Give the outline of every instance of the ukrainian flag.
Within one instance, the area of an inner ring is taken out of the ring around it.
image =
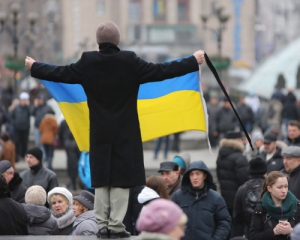
[[[199,71],[189,74],[160,82],[153,82],[140,85],[138,96],[138,112],[142,138],[143,141],[147,141],[174,133],[191,130],[197,130],[207,132],[208,126],[205,102],[202,97],[201,90],[199,86]],[[89,111],[87,103],[87,98],[81,85],[58,83],[42,80],[42,83],[57,102],[68,124],[81,151],[89,151]]]

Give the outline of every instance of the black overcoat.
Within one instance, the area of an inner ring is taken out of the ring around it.
[[[36,62],[32,65],[31,72],[32,77],[58,82],[73,84],[81,84],[86,94],[90,117],[90,163],[92,183],[92,187],[101,187],[105,186],[122,187],[127,188],[141,185],[145,185],[145,173],[144,169],[142,144],[137,109],[137,97],[140,84],[154,81],[158,81],[183,75],[192,72],[199,71],[199,66],[195,57],[191,56],[182,60],[159,64],[155,64],[146,62],[137,57],[135,53],[130,51],[122,51],[114,45],[108,43],[100,44],[100,51],[84,52],[79,61],[73,64],[65,66],[54,66]]]

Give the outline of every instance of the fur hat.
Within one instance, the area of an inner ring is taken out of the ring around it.
[[[50,200],[53,194],[60,194],[64,196],[68,200],[69,204],[70,207],[73,203],[73,197],[71,192],[67,189],[63,187],[57,187],[53,188],[49,193],[48,191],[48,196],[47,200],[50,205]]]
[[[32,155],[40,161],[42,161],[43,155],[43,154],[42,150],[38,147],[34,147],[34,148],[29,149],[26,154],[30,154]]]
[[[93,210],[94,208],[94,195],[88,191],[84,190],[80,193],[80,195],[79,196],[75,196],[74,195],[73,200],[77,200],[79,202],[89,210]]]
[[[169,200],[163,199],[155,199],[148,204],[141,212],[136,224],[137,229],[140,231],[145,231],[155,233],[169,234],[178,224],[180,219],[183,214],[183,212],[179,206],[173,202]]]
[[[267,173],[267,164],[265,160],[260,157],[255,157],[249,161],[249,174],[252,175],[265,175],[263,174]]]
[[[98,44],[105,43],[111,43],[115,45],[118,45],[120,41],[120,32],[118,27],[114,22],[110,21],[105,21],[98,26],[96,33],[96,39]]]
[[[30,187],[29,187],[26,192],[25,195],[25,203],[30,204],[41,205],[41,206],[45,205],[46,201],[46,192],[43,187],[42,187],[38,185],[34,185]]]

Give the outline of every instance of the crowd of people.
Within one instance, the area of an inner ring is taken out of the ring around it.
[[[0,235],[95,235],[99,238],[128,238],[132,235],[138,235],[140,239],[198,240],[223,239],[298,239],[300,228],[299,188],[300,168],[300,148],[298,144],[300,137],[300,126],[296,97],[291,91],[285,96],[279,89],[274,93],[268,106],[264,106],[253,92],[238,102],[237,108],[246,129],[251,134],[255,149],[252,151],[241,132],[236,130],[239,126],[227,100],[222,98],[223,104],[219,105],[219,99],[210,98],[208,108],[210,119],[210,138],[213,146],[220,145],[216,163],[219,188],[210,170],[202,160],[191,161],[189,153],[177,154],[172,161],[161,162],[158,172],[160,176],[145,177],[142,146],[136,103],[136,98],[140,84],[176,77],[199,70],[199,65],[204,62],[204,52],[199,50],[187,58],[163,64],[154,64],[143,61],[132,52],[119,50],[120,34],[118,27],[112,22],[104,22],[97,28],[96,37],[100,52],[85,52],[77,63],[65,66],[56,66],[38,62],[27,56],[24,64],[34,77],[62,83],[81,84],[86,94],[90,112],[90,158],[91,184],[95,189],[94,194],[85,190],[75,197],[67,188],[58,186],[57,176],[52,169],[53,147],[54,137],[58,132],[65,147],[75,145],[68,142],[71,132],[61,130],[54,122],[53,111],[46,106],[42,112],[39,99],[30,107],[28,93],[21,93],[20,101],[8,115],[16,148],[16,158],[25,156],[29,168],[18,174],[14,168],[14,161],[7,159],[0,161]],[[31,115],[35,115],[35,147],[27,149]],[[3,139],[3,151],[10,136],[6,135]],[[69,159],[74,156],[74,149],[66,153]],[[47,168],[43,163],[44,158],[47,162]],[[83,76],[88,77],[89,81],[85,81]],[[78,157],[73,165],[77,166]],[[260,131],[253,131],[257,126]]]

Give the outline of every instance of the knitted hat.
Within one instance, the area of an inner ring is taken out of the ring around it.
[[[12,167],[11,163],[7,160],[1,160],[0,163],[0,174],[4,173],[5,172],[10,168]]]
[[[30,154],[32,155],[40,161],[41,161],[43,157],[43,153],[41,149],[39,147],[35,147],[30,149],[29,149],[26,154]]]
[[[73,197],[71,192],[67,189],[63,187],[57,187],[53,188],[49,193],[48,191],[48,196],[47,200],[50,205],[50,200],[53,194],[60,194],[64,196],[65,196],[69,203],[69,206],[71,206],[73,202]]]
[[[300,224],[298,223],[293,229],[292,233],[290,234],[291,238],[291,240],[300,240]]]
[[[267,173],[267,164],[265,160],[260,157],[255,157],[249,161],[249,174],[252,175],[265,175],[263,174]]]
[[[30,204],[41,205],[41,206],[45,205],[46,201],[46,192],[43,187],[42,187],[38,185],[34,185],[30,187],[29,187],[26,192],[25,195],[25,203]]]
[[[29,94],[26,92],[22,92],[19,96],[20,99],[23,100],[29,100]]]
[[[183,212],[179,206],[169,200],[163,199],[158,199],[150,202],[145,209],[141,212],[136,224],[137,229],[140,231],[145,231],[149,232],[167,234],[171,232],[178,224],[180,219],[183,214]]]
[[[75,196],[74,195],[73,200],[77,200],[79,202],[89,210],[93,210],[94,208],[94,195],[88,191],[84,190],[80,193],[80,195],[79,196]]]
[[[252,136],[252,142],[254,143],[258,140],[262,140],[263,142],[264,139],[263,134],[260,132],[257,131],[253,133]]]
[[[190,161],[190,154],[188,153],[182,153],[174,157],[173,162],[177,163],[177,164],[180,168],[185,170],[189,167]]]
[[[96,34],[96,39],[98,44],[103,43],[111,43],[115,45],[118,45],[120,41],[120,32],[118,27],[114,22],[108,21],[104,21],[106,22],[101,23],[97,29]]]

